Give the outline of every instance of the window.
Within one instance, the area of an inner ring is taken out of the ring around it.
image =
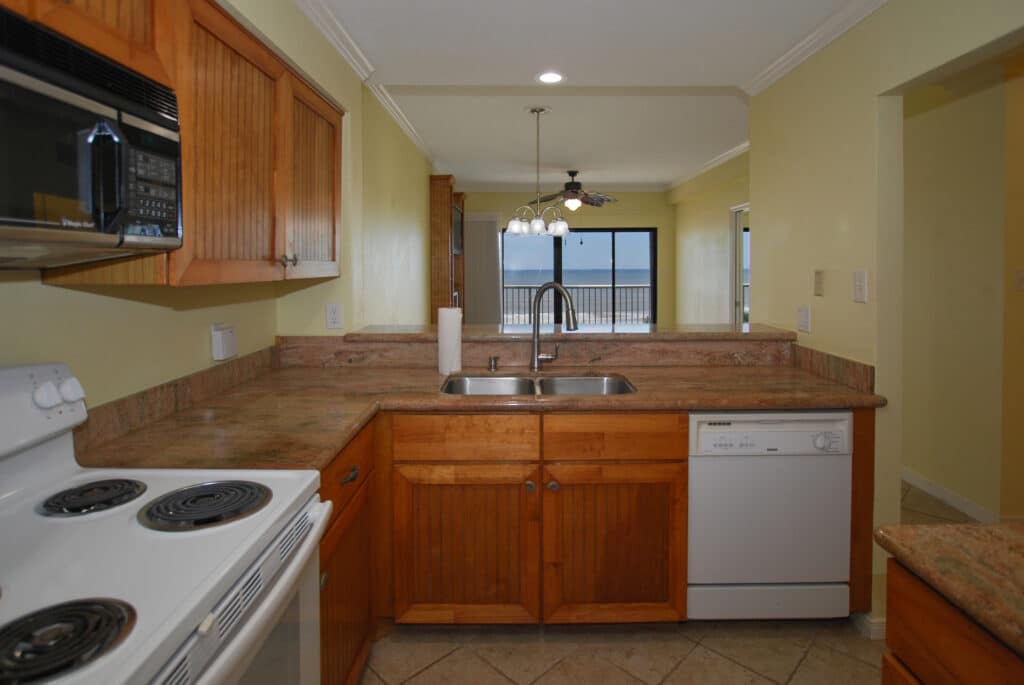
[[[609,327],[613,325],[651,324],[656,322],[656,228],[583,229],[574,228],[570,235],[560,239],[523,235],[502,234],[502,320],[505,325],[530,324],[530,307],[538,286],[552,280],[562,283],[572,296],[581,326]],[[542,324],[561,323],[562,315],[561,296],[549,290],[542,301],[540,320]]]

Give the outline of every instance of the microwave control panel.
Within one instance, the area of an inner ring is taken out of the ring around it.
[[[162,237],[177,237],[179,233],[178,214],[179,210],[177,161],[173,158],[162,156],[146,150],[131,148],[128,152],[127,179],[127,205],[129,217],[124,232],[131,235]]]

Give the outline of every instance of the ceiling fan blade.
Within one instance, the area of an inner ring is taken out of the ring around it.
[[[583,193],[580,199],[586,205],[597,207],[601,207],[606,201],[600,195],[589,193]]]
[[[606,194],[595,192],[586,194],[594,197],[598,197],[604,202],[617,202],[616,198]]]
[[[560,192],[540,197],[540,202],[544,203],[545,202],[549,202],[553,200],[560,199],[563,197],[563,194]]]

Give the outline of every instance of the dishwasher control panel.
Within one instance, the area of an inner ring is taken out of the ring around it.
[[[786,455],[849,454],[851,450],[852,417],[850,411],[836,412],[745,412],[705,413],[695,412],[690,414],[689,452],[690,456],[737,455]]]

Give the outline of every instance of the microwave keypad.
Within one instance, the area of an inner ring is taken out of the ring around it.
[[[132,148],[129,152],[128,175],[128,208],[132,221],[126,232],[137,235],[164,236],[177,236],[178,215],[177,175],[175,160]]]

